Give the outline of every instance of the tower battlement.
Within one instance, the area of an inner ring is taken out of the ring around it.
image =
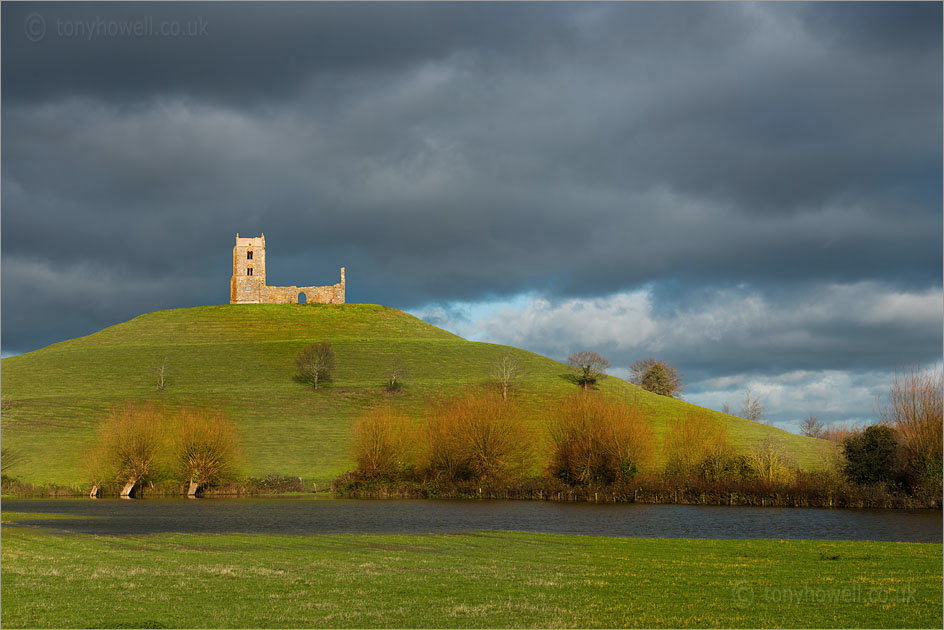
[[[266,258],[264,233],[258,237],[240,237],[237,232],[233,255],[233,274],[231,280],[231,304],[259,304],[308,302],[312,303],[345,304],[345,267],[340,268],[340,283],[326,286],[308,286],[272,287],[266,285]]]

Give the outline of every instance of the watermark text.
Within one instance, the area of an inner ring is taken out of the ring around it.
[[[105,18],[100,16],[87,19],[68,19],[56,18],[48,22],[40,13],[32,13],[27,16],[24,26],[25,35],[30,41],[39,42],[49,37],[77,39],[88,41],[111,38],[176,38],[201,37],[209,35],[209,22],[200,16],[190,20],[172,20],[156,19],[152,16],[144,16],[137,18],[117,19]]]

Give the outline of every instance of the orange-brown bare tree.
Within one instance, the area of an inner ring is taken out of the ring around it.
[[[516,405],[502,399],[498,392],[470,392],[440,403],[430,409],[426,427],[424,465],[429,473],[444,475],[453,480],[476,480],[482,482],[506,481],[524,474],[532,463],[534,440]]]
[[[162,412],[152,405],[134,405],[129,403],[121,407],[113,408],[98,429],[97,442],[90,455],[98,470],[123,484],[120,496],[126,498],[130,497],[136,486],[152,473],[166,443],[165,421]]]
[[[394,479],[414,464],[415,455],[414,451],[415,437],[410,419],[389,406],[382,406],[370,410],[358,417],[354,424],[352,447],[358,473],[363,477],[369,479]]]
[[[654,450],[653,436],[643,413],[637,406],[614,400],[587,392],[581,392],[562,399],[550,420],[552,451],[549,473],[569,483],[582,484],[597,482],[609,483],[632,478],[641,466],[645,466],[652,461]]]
[[[673,477],[719,477],[717,467],[723,467],[725,460],[731,457],[732,453],[729,445],[727,426],[720,421],[712,418],[705,411],[693,410],[684,415],[673,419],[668,428],[664,440],[664,454],[666,462],[666,474]]]
[[[184,407],[175,411],[171,416],[170,445],[171,458],[179,479],[189,484],[187,496],[194,497],[198,490],[235,477],[242,454],[240,437],[236,427],[221,411]]]
[[[760,480],[770,485],[786,484],[794,479],[797,468],[795,461],[789,454],[783,441],[778,438],[768,436],[760,443],[755,445],[750,451],[748,456],[752,470]]]

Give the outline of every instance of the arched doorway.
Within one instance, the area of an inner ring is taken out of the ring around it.
[[[303,304],[307,303],[307,298],[306,293],[302,292],[298,294],[297,303]]]

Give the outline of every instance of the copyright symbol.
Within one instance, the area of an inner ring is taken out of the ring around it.
[[[45,21],[42,16],[37,13],[30,13],[25,20],[24,28],[27,39],[34,42],[38,42],[42,40],[46,33],[46,26]]]
[[[735,602],[738,607],[746,607],[753,603],[754,597],[754,590],[752,585],[743,580],[741,581],[735,582],[732,588],[732,596]]]

